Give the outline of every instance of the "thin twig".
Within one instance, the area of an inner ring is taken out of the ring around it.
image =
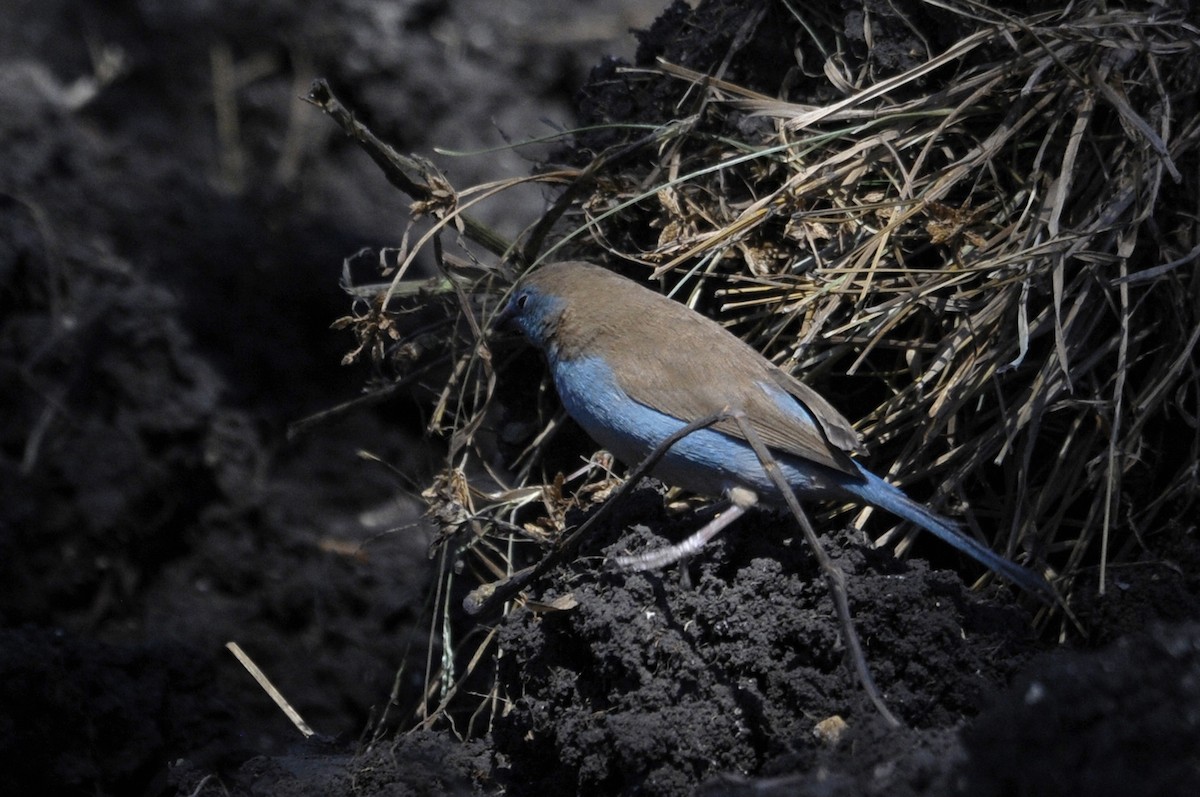
[[[737,423],[742,434],[754,450],[765,471],[785,500],[791,512],[799,524],[825,578],[835,605],[851,662],[863,687],[878,711],[891,727],[900,727],[901,723],[888,708],[876,686],[856,631],[849,606],[844,573],[831,560],[821,544],[807,516],[803,511],[793,490],[784,476],[777,462],[763,442],[744,412],[736,411],[729,414]]]
[[[410,177],[410,173],[423,173],[429,166],[402,155],[376,136],[367,126],[358,121],[333,93],[325,79],[316,79],[308,92],[302,99],[320,109],[338,124],[348,136],[354,139],[379,167],[390,182],[415,200],[428,202],[434,195],[432,186]],[[511,241],[472,217],[463,215],[464,235],[497,256],[503,256],[512,252]]]
[[[231,641],[226,644],[226,648],[233,654],[260,686],[284,713],[305,738],[309,738],[315,735],[314,731],[261,670],[236,642]]]

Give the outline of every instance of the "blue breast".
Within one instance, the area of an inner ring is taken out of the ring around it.
[[[590,436],[628,466],[636,466],[667,437],[694,419],[679,419],[651,408],[631,397],[622,390],[606,362],[597,356],[566,360],[554,359],[551,364],[556,387],[566,410]],[[778,503],[781,499],[753,450],[745,441],[711,429],[700,429],[673,445],[654,470],[654,475],[668,484],[705,495],[719,496],[736,486],[750,489],[767,503]],[[831,470],[790,456],[779,456],[778,461],[788,482],[799,495],[812,498],[829,497],[841,493],[838,475]]]

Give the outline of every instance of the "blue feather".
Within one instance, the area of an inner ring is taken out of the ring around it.
[[[998,554],[967,535],[956,523],[933,512],[923,505],[911,499],[899,489],[858,465],[864,480],[860,482],[848,480],[841,486],[847,496],[885,510],[930,532],[942,540],[1028,592],[1053,598],[1053,591],[1042,577]]]

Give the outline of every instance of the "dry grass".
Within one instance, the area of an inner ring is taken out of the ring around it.
[[[806,378],[831,373],[870,375],[886,382],[887,393],[859,424],[868,442],[889,447],[892,479],[932,481],[942,497],[979,508],[971,519],[999,534],[998,547],[1015,554],[1027,548],[1070,578],[1081,565],[1137,556],[1132,540],[1183,513],[1195,492],[1197,377],[1193,355],[1199,329],[1196,308],[1198,123],[1194,90],[1200,35],[1186,23],[1125,12],[1100,13],[1097,4],[1077,4],[1070,19],[1047,14],[1034,22],[981,21],[976,32],[903,74],[864,86],[846,82],[844,100],[817,107],[784,103],[663,63],[664,72],[708,92],[710,118],[744,110],[777,122],[767,140],[735,148],[677,125],[659,147],[665,158],[650,168],[672,177],[644,190],[646,174],[627,173],[583,201],[592,241],[623,260],[644,263],[676,296],[705,309],[720,300],[723,320],[769,357]],[[661,231],[652,246],[629,247],[640,227]]]
[[[816,106],[783,102],[672,64],[625,74],[630,81],[675,84],[684,102],[677,117],[625,145],[653,155],[615,160],[609,151],[581,173],[556,173],[545,179],[575,181],[550,225],[535,230],[525,259],[558,259],[563,246],[660,277],[663,290],[718,318],[780,365],[820,387],[858,423],[880,469],[897,483],[937,485],[931,504],[963,517],[998,549],[1053,572],[1066,596],[1082,585],[1104,591],[1116,566],[1158,566],[1143,559],[1145,538],[1170,523],[1189,523],[1200,481],[1200,382],[1195,353],[1200,334],[1200,106],[1200,31],[1179,17],[1082,2],[1023,21],[1004,18],[973,2],[932,3],[975,31],[903,73],[876,81],[827,59],[824,74],[841,99]],[[491,445],[479,446],[496,380],[480,329],[513,277],[490,267],[461,271],[448,264],[453,330],[441,338],[452,366],[438,394],[429,429],[452,435],[446,476],[427,494],[460,553],[472,549],[477,577],[488,580],[512,568],[514,539],[552,539],[562,528],[566,502],[595,500],[548,479],[536,469],[550,429],[536,436],[512,473],[491,473],[495,488],[471,489],[462,474],[485,472]],[[518,511],[532,502],[544,504],[540,526]],[[460,199],[442,204],[444,226],[462,210]],[[544,253],[536,251],[550,228],[558,242]],[[799,19],[817,37],[836,33]],[[357,317],[365,329],[387,313]]]

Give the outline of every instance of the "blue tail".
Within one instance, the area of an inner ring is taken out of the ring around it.
[[[888,511],[927,530],[960,551],[1029,593],[1053,601],[1055,592],[1043,577],[1010,561],[966,535],[954,522],[940,516],[906,496],[902,491],[866,470],[859,465],[865,481],[843,484],[844,489],[857,499]]]

